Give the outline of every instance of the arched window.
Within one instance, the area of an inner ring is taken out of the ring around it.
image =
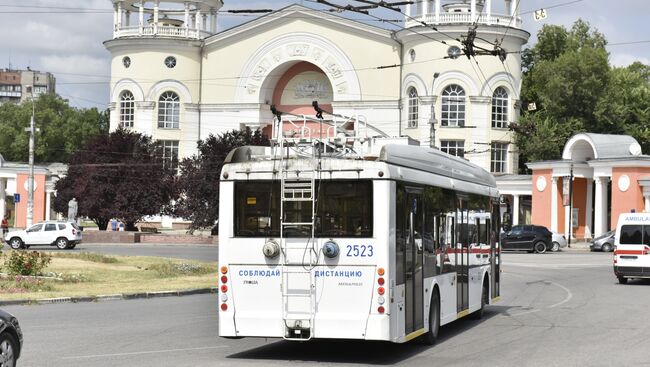
[[[458,85],[453,84],[448,86],[443,90],[442,97],[442,109],[441,124],[442,126],[463,127],[465,124],[465,91]]]
[[[121,127],[129,128],[133,128],[134,122],[134,112],[135,108],[134,97],[130,91],[126,90],[121,93],[120,97],[119,118],[119,122]]]
[[[158,104],[158,127],[160,128],[179,129],[180,99],[177,94],[171,91],[167,91],[160,96]]]
[[[408,89],[408,128],[416,128],[418,125],[418,113],[419,103],[417,91],[413,86]]]
[[[504,87],[498,87],[494,92],[492,100],[492,128],[508,128],[508,94]]]

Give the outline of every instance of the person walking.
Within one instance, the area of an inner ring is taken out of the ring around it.
[[[111,219],[111,225],[112,231],[117,231],[118,222],[116,218],[112,218],[114,219]]]
[[[3,238],[6,233],[8,233],[8,222],[6,216],[4,218],[3,216],[0,226],[2,228]]]

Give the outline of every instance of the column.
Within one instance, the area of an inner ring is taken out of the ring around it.
[[[644,212],[650,212],[650,194],[646,194],[645,196],[644,194]]]
[[[217,33],[217,10],[215,10],[213,9],[211,13],[211,17],[210,32],[214,34]]]
[[[153,34],[157,34],[159,17],[159,8],[160,0],[155,0],[154,3],[154,10],[153,29]]]
[[[476,15],[476,0],[471,0],[470,2],[470,6],[471,18],[472,22],[475,22],[477,20]]]
[[[116,36],[118,28],[118,6],[116,2],[113,7],[114,7],[114,16],[113,20],[114,26],[114,37]]]
[[[593,229],[592,216],[592,210],[593,204],[592,200],[593,192],[593,179],[587,178],[586,181],[587,187],[587,191],[586,189],[587,194],[585,214],[585,229],[584,238],[593,238],[593,234],[592,229]]]
[[[207,14],[203,14],[202,19],[202,29],[200,30],[206,31],[207,29],[208,24],[207,21]]]
[[[130,22],[131,12],[127,10],[125,13],[125,23],[126,27],[130,27]]]
[[[144,22],[144,2],[143,0],[140,4],[139,9],[139,34],[142,35],[144,31],[143,29],[145,25]]]
[[[511,14],[512,8],[512,0],[505,0],[505,6],[507,14]]]
[[[430,5],[430,0],[425,0],[423,3],[423,9],[422,13],[423,17],[423,20],[426,21],[428,20],[428,16],[430,13],[430,9],[431,9]]]
[[[123,16],[122,1],[119,1],[117,4],[117,29],[121,29],[122,25]]]
[[[187,2],[185,2],[184,5],[184,23],[185,33],[186,37],[189,36],[190,21],[190,12],[189,14],[190,4]]]
[[[565,236],[567,239],[572,238],[571,234],[572,234],[571,222],[570,213],[570,206],[566,206],[564,207],[565,211],[565,228],[564,232]]]
[[[552,177],[551,180],[552,183],[551,188],[551,230],[557,233],[558,229],[558,177]]]
[[[485,10],[487,18],[487,24],[491,24],[492,3],[491,1],[493,0],[486,0],[485,6]]]
[[[409,2],[406,6],[406,14],[407,18],[412,16],[411,5]],[[409,20],[408,18],[407,21]]]
[[[438,24],[440,23],[440,0],[434,0],[435,16],[435,23]]]
[[[48,221],[52,218],[50,218],[51,214],[51,195],[52,193],[48,191],[47,193],[46,191],[46,197],[45,216],[45,220]]]
[[[519,9],[519,4],[521,0],[513,0],[512,5],[512,11],[511,13],[513,17],[518,17]]]
[[[196,22],[196,26],[197,30],[202,30],[203,27],[202,22],[202,16],[200,8],[197,8],[195,16]]]
[[[594,236],[598,236],[605,233],[609,228],[606,228],[607,224],[607,183],[608,177],[595,177],[595,194],[594,217],[595,221],[594,228]]]
[[[512,224],[514,225],[518,225],[519,223],[519,211],[520,199],[519,195],[513,194],[512,218]]]

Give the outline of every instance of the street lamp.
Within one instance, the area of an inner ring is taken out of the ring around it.
[[[26,86],[27,92],[31,94],[32,112],[30,124],[30,128],[25,128],[25,131],[30,132],[29,147],[29,165],[28,190],[27,215],[26,222],[26,226],[30,228],[33,223],[34,201],[34,162],[35,128],[35,118],[34,120],[35,110],[34,95],[33,86]]]

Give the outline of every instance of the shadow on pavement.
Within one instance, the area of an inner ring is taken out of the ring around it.
[[[342,340],[325,340],[321,339],[307,342],[291,342],[282,340],[259,347],[230,355],[226,358],[239,359],[264,360],[342,363],[354,363],[374,365],[390,365],[402,362],[436,346],[428,346],[421,344],[418,339],[402,344],[374,341]],[[482,320],[476,320],[466,317],[441,327],[437,345],[473,328],[495,316],[506,312],[509,307],[503,306],[488,306],[485,310]]]

